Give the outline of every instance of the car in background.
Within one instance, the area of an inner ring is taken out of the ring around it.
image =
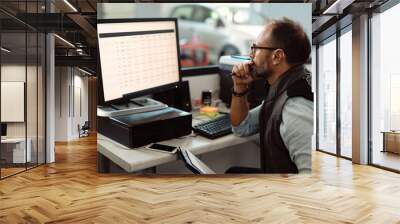
[[[209,52],[209,58],[210,64],[217,64],[220,56],[226,55],[245,54],[249,53],[251,44],[254,42],[261,31],[266,21],[263,16],[251,10],[249,4],[234,3],[230,4],[221,4],[215,3],[211,4],[201,3],[187,4],[176,6],[171,10],[170,17],[178,18],[178,26],[180,39],[185,41],[196,39],[208,46]]]

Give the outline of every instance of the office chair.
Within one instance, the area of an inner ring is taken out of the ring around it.
[[[90,128],[89,121],[85,121],[85,123],[81,126],[83,127],[79,127],[81,125],[78,125],[78,126],[79,138],[84,137],[90,136],[89,135],[89,130]]]

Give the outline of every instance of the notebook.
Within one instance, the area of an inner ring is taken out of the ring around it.
[[[193,173],[198,174],[214,174],[216,173],[212,170],[194,155],[194,154],[187,150],[180,148],[179,148],[178,152],[181,158],[184,162],[187,168],[191,170]]]

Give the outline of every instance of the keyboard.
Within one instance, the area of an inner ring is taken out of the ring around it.
[[[231,134],[232,130],[230,118],[229,114],[226,114],[212,120],[203,122],[193,126],[193,131],[198,134],[208,138],[210,139],[214,139],[220,137]]]

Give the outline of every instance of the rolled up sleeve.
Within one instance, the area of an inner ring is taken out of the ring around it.
[[[245,119],[237,126],[232,126],[232,131],[236,136],[243,137],[254,135],[254,134],[258,133],[259,129],[259,114],[261,109],[262,103],[261,105],[257,107],[250,110]]]

